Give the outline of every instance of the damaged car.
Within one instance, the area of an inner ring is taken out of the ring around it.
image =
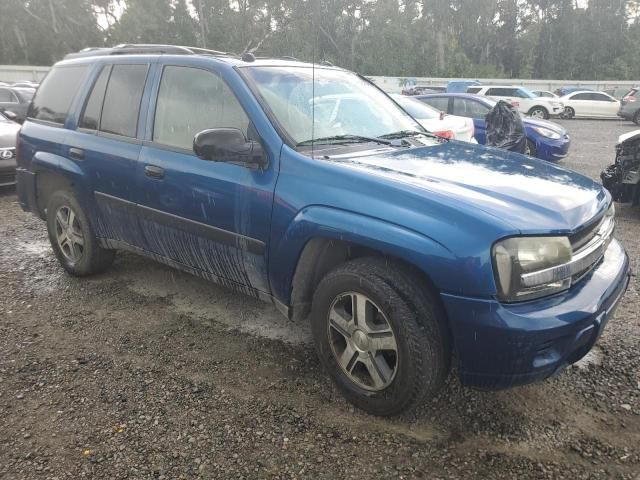
[[[615,162],[604,170],[601,174],[602,183],[611,194],[614,200],[619,202],[630,203],[634,206],[640,205],[640,130],[636,130],[631,132],[621,135],[616,146],[616,153]]]
[[[45,220],[53,252],[66,272],[81,277],[105,271],[119,249],[134,252],[268,302],[294,321],[309,319],[318,356],[339,390],[356,406],[375,415],[397,415],[438,394],[454,363],[464,385],[494,390],[544,380],[581,358],[594,346],[627,288],[630,272],[628,255],[613,235],[615,223],[612,197],[601,185],[575,172],[516,153],[442,138],[428,132],[385,93],[362,76],[333,66],[164,45],[128,45],[73,53],[52,67],[36,94],[18,138],[18,194],[21,207]],[[358,102],[335,102],[336,98],[358,98]]]

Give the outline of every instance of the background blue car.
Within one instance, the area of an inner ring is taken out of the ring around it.
[[[475,133],[474,137],[479,144],[486,144],[486,127],[485,116],[493,108],[497,102],[489,97],[463,93],[444,93],[442,94],[431,94],[419,95],[414,97],[448,114],[471,118],[474,120]],[[570,138],[565,129],[556,123],[540,119],[527,118],[523,118],[527,139],[528,154],[547,161],[557,161],[567,156],[570,145]]]

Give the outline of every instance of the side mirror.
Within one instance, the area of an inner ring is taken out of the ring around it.
[[[4,116],[8,118],[9,120],[16,121],[17,115],[13,112],[11,111],[5,110],[2,112]]]
[[[215,128],[201,131],[194,136],[193,147],[194,153],[201,159],[219,162],[231,162],[246,163],[251,165],[264,166],[266,163],[266,157],[260,143],[247,139],[241,130],[234,128]]]

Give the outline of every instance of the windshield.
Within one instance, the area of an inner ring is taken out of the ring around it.
[[[415,118],[423,120],[428,119],[438,119],[440,115],[440,112],[434,108],[427,105],[419,100],[401,95],[392,95],[393,99],[406,111]]]
[[[303,67],[249,67],[244,70],[249,81],[253,84],[281,127],[295,144],[307,142],[321,143],[323,139],[347,136],[353,136],[375,138],[403,131],[425,131],[422,127],[394,103],[388,96],[366,81],[352,73],[334,69]]]
[[[534,93],[527,89],[522,87],[518,89],[521,94],[522,94],[524,98],[537,98],[537,97]]]

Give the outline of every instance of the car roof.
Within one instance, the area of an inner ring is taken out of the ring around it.
[[[172,45],[148,44],[124,44],[109,48],[88,48],[75,53],[66,55],[64,59],[55,65],[91,63],[107,58],[148,58],[170,57],[177,58],[184,57],[210,59],[233,66],[261,66],[284,67],[309,67],[344,70],[327,62],[315,63],[304,62],[292,57],[259,57],[247,52],[239,55],[233,53],[204,49],[196,47],[188,47]]]

